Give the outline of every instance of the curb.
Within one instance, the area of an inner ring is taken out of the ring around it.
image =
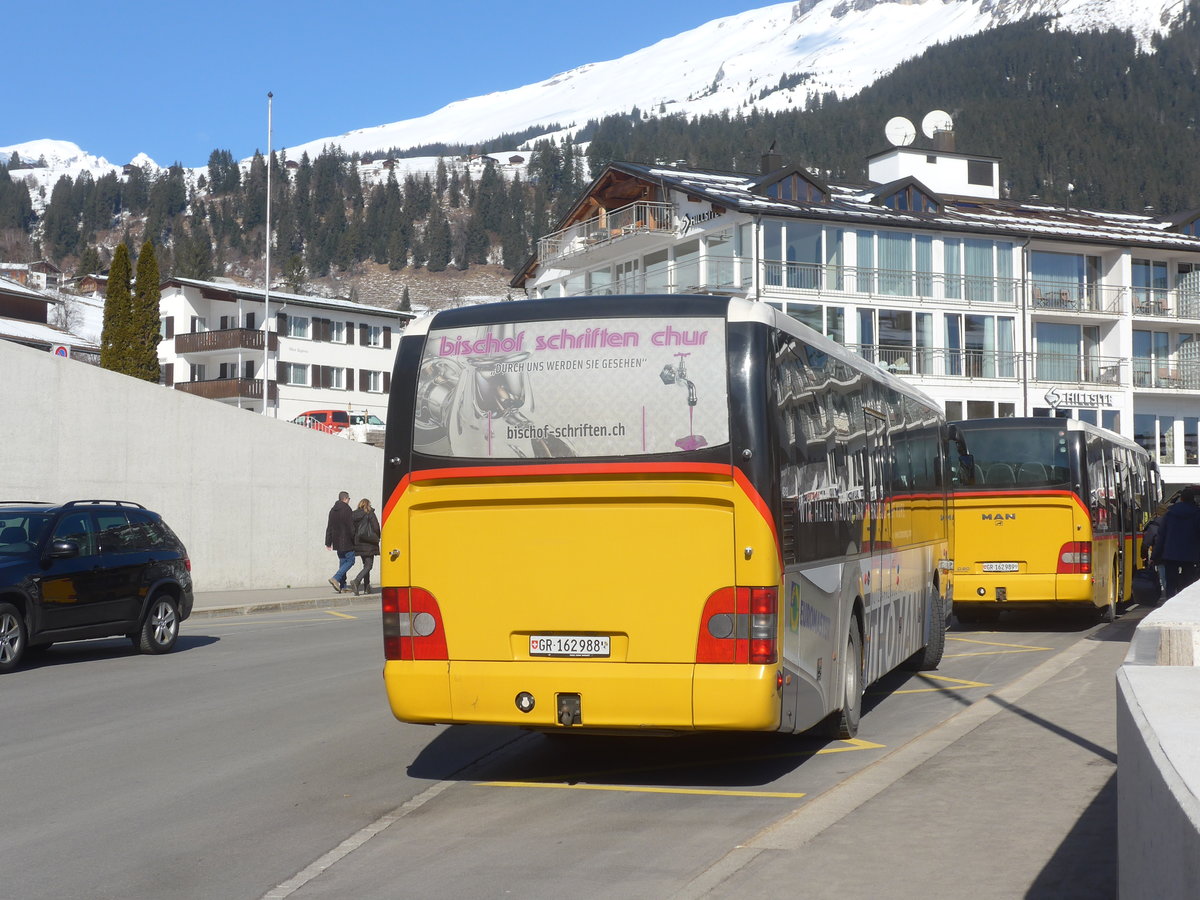
[[[343,598],[337,595],[326,598],[318,598],[302,599],[222,606],[194,607],[188,619],[229,617],[294,610],[338,608],[365,605],[377,606],[379,602],[379,593]]]

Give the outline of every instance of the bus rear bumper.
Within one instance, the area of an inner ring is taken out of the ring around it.
[[[1078,606],[1094,606],[1093,576],[1088,574],[988,573],[984,574],[956,574],[954,581],[954,608],[989,609]]]
[[[615,731],[776,730],[780,716],[780,695],[776,688],[779,666],[614,663],[596,660],[552,660],[526,661],[387,661],[383,672],[392,713],[404,722],[509,725],[542,729],[569,728]],[[560,695],[578,695],[579,725],[564,726],[558,721]],[[521,694],[532,696],[533,706],[524,712],[517,704]]]

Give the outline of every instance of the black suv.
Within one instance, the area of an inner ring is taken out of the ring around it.
[[[172,650],[178,636],[180,622],[190,615],[193,603],[190,559],[182,543],[158,515],[139,504],[125,501],[77,500],[60,506],[25,502],[0,502],[0,673],[14,669],[27,651],[44,650],[54,642],[126,635],[141,652],[156,654]]]

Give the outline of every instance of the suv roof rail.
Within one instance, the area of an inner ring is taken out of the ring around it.
[[[0,505],[51,505],[48,501],[28,500],[0,500]]]
[[[93,499],[88,500],[72,500],[62,505],[65,507],[71,507],[88,504],[95,505],[107,505],[126,506],[141,509],[147,509],[142,504],[132,501],[115,500]]]

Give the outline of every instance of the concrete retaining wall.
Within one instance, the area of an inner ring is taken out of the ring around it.
[[[1200,585],[1194,585],[1146,617],[1137,628],[1125,662],[1117,676],[1119,890],[1122,900],[1200,897]]]
[[[336,568],[336,557],[323,546],[327,513],[341,489],[350,492],[352,506],[365,496],[380,508],[383,450],[314,431],[0,340],[0,408],[5,413],[0,442],[0,500],[122,499],[135,501],[161,513],[189,548],[196,590],[261,589],[323,585]]]

